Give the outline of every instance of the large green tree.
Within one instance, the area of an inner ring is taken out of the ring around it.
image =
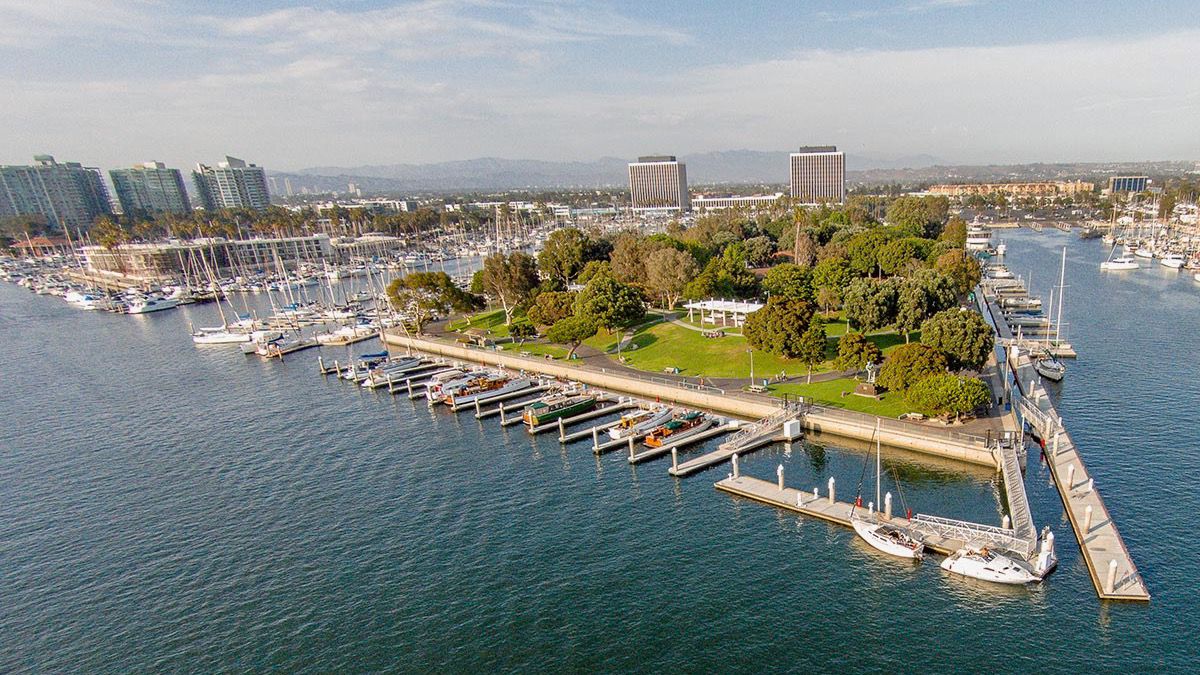
[[[527,316],[534,324],[542,326],[550,326],[574,314],[575,293],[563,291],[543,291],[536,296],[533,303],[527,310]]]
[[[792,263],[784,263],[770,268],[765,275],[761,284],[763,290],[773,296],[780,296],[812,302],[814,298],[811,270]]]
[[[664,309],[672,309],[682,295],[687,285],[698,274],[699,269],[695,259],[690,253],[674,248],[662,248],[651,253],[646,263],[646,287],[661,299]]]
[[[539,282],[536,263],[532,257],[525,253],[517,251],[509,254],[497,253],[485,259],[478,278],[485,293],[492,298],[500,302],[505,314],[505,325],[511,325],[514,311],[523,303],[531,299],[533,292],[538,288]]]
[[[888,241],[888,236],[878,229],[872,229],[853,235],[846,243],[846,249],[849,260],[850,269],[856,274],[862,276],[873,276],[879,272],[879,254]]]
[[[797,357],[807,366],[807,383],[811,385],[813,367],[825,360],[828,343],[824,324],[818,317],[814,316],[799,341]]]
[[[404,315],[405,319],[414,326],[416,332],[420,333],[424,325],[429,321],[448,314],[452,311],[466,312],[481,308],[483,304],[481,299],[458,288],[445,272],[415,272],[394,280],[387,286],[387,294],[393,308]]]
[[[979,261],[962,249],[953,249],[940,256],[935,262],[934,269],[953,280],[959,295],[966,295],[980,282],[982,274]]]
[[[956,419],[988,404],[992,396],[986,384],[978,379],[943,373],[924,378],[910,387],[906,393],[906,399],[921,412],[932,415],[954,415]]]
[[[567,358],[571,359],[582,342],[596,334],[598,330],[597,322],[592,316],[575,315],[563,319],[550,326],[546,334],[546,339],[555,343],[568,345],[570,349]]]
[[[800,356],[803,335],[811,323],[814,313],[813,306],[808,301],[779,296],[772,296],[763,308],[749,315],[745,322],[743,332],[750,345],[761,350],[789,358]]]
[[[813,288],[831,288],[841,294],[853,278],[849,265],[845,259],[838,257],[831,257],[821,261],[813,268],[811,281]]]
[[[887,222],[894,227],[898,228],[911,236],[935,238],[940,235],[948,217],[949,201],[946,197],[930,196],[924,197],[902,196],[892,202],[887,211]]]
[[[958,298],[954,282],[944,275],[929,269],[920,269],[899,283],[897,298],[896,329],[904,334],[906,343],[909,342],[909,334],[921,326],[924,321],[938,312],[954,307]]]
[[[861,371],[869,363],[879,365],[883,358],[880,348],[873,342],[867,339],[863,334],[855,332],[847,332],[838,341],[838,355],[835,363],[840,369]]]
[[[929,376],[947,372],[947,358],[938,350],[922,343],[912,343],[898,347],[890,353],[883,363],[877,380],[878,384],[892,391],[904,391],[917,382]]]
[[[967,224],[963,219],[957,216],[953,216],[948,221],[939,238],[940,241],[946,242],[957,248],[961,248],[965,246],[967,231]]]
[[[560,288],[567,286],[582,269],[584,264],[587,238],[581,231],[575,228],[563,228],[550,233],[537,259],[538,267],[547,278],[553,279],[561,284]]]
[[[596,276],[579,293],[576,300],[576,314],[589,316],[595,319],[596,323],[610,332],[616,329],[630,325],[641,319],[645,314],[645,305],[640,294],[635,288],[621,283],[610,276]]]
[[[843,307],[848,323],[864,333],[881,329],[893,323],[896,310],[896,288],[894,284],[868,279],[857,279],[848,286],[843,297]]]
[[[921,341],[945,354],[951,368],[957,370],[968,368],[978,370],[987,360],[994,346],[994,333],[985,320],[976,312],[963,309],[947,309],[936,314],[922,324]]]

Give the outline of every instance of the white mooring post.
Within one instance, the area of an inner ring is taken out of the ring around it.
[[[834,477],[830,477],[828,481],[828,501],[830,505],[834,504],[835,500],[835,481]]]
[[[559,438],[560,442],[565,442],[565,425],[562,417],[559,417],[558,420],[559,434]]]
[[[738,454],[734,453],[731,458],[732,464],[733,473],[732,474],[734,478],[740,477],[739,460]]]
[[[873,501],[869,501],[868,504],[868,514],[870,515],[874,515],[875,511],[875,505]]]
[[[323,357],[319,355],[318,358],[318,363],[321,374],[325,374],[326,370],[323,359]]]
[[[1056,430],[1053,440],[1053,446],[1052,448],[1053,454],[1057,455],[1059,453],[1060,439],[1061,432]]]
[[[480,418],[482,413],[481,406],[481,402],[479,398],[474,399],[475,409],[476,418]]]
[[[633,460],[635,455],[634,446],[634,439],[632,435],[628,439],[628,443],[629,457],[631,461]]]
[[[1084,517],[1083,532],[1085,536],[1090,533],[1093,515],[1093,507],[1090,505],[1086,505],[1084,513]]]
[[[340,378],[341,372],[341,368],[340,368],[338,360],[334,359],[334,371]]]
[[[1089,478],[1087,486],[1087,493],[1091,494],[1094,490],[1094,482],[1095,484],[1094,478]]]
[[[1075,469],[1076,471],[1075,464],[1068,465],[1067,475],[1067,479],[1066,483],[1069,490],[1073,489],[1074,485]]]
[[[499,404],[499,412],[500,422],[503,427],[506,422],[506,412],[505,405],[502,401]]]
[[[412,382],[412,378],[407,378],[407,392],[410,399],[413,397]]]
[[[1111,593],[1115,592],[1115,587],[1118,568],[1118,562],[1114,559],[1110,561],[1108,568],[1107,582],[1108,590]]]
[[[890,520],[892,516],[892,496],[890,492],[886,492],[884,498],[884,514],[886,519]]]
[[[674,446],[671,450],[672,464],[672,470],[677,472],[678,468],[678,448]]]
[[[598,426],[593,426],[592,430],[593,450],[598,451],[599,442],[598,441]]]
[[[1002,529],[1011,529],[1011,519],[1009,515],[1005,514],[1002,519]]]
[[[782,464],[779,464],[777,468],[778,490],[783,491],[784,489],[784,468]]]

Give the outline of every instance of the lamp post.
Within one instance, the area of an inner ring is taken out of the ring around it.
[[[750,356],[750,384],[752,387],[755,383],[753,364],[753,349],[748,349],[747,351]]]

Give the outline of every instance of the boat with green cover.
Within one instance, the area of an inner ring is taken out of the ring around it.
[[[526,424],[533,427],[560,419],[587,412],[593,409],[598,401],[594,395],[557,395],[534,402],[524,408],[523,417]]]

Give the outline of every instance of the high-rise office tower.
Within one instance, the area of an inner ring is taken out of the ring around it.
[[[672,211],[685,212],[690,210],[690,196],[688,190],[685,164],[678,161],[675,156],[644,156],[628,165],[631,197],[631,204],[634,211]]]
[[[790,155],[790,193],[792,197],[806,203],[836,202],[841,203],[845,201],[845,160],[844,153],[838,152],[836,146],[805,146]]]
[[[126,215],[161,213],[187,214],[190,210],[188,199],[181,172],[177,169],[167,168],[162,162],[146,162],[130,168],[110,170],[109,174],[122,209]]]
[[[237,158],[227,156],[225,162],[221,162],[215,167],[199,164],[193,174],[193,178],[197,192],[197,199],[204,208],[210,210],[225,208],[250,208],[264,211],[269,205],[269,193],[264,169]]]
[[[89,228],[98,215],[111,213],[107,190],[98,169],[71,162],[59,164],[51,155],[38,155],[34,157],[35,164],[28,166],[0,166],[0,217],[43,214],[50,224],[61,228],[84,229]]]

